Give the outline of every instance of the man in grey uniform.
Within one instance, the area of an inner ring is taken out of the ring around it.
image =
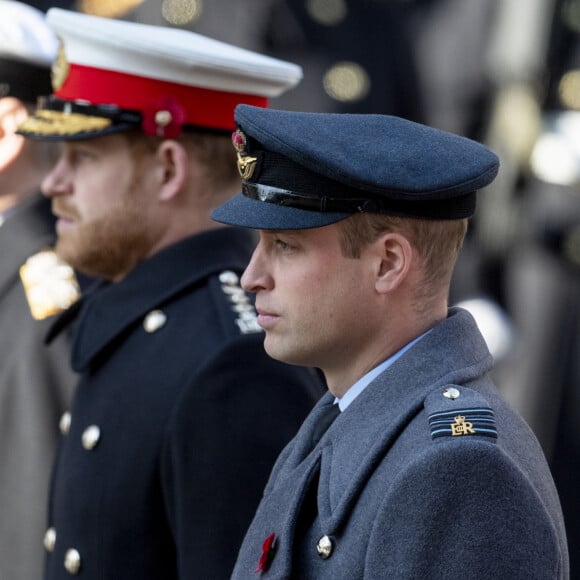
[[[265,329],[265,349],[272,357],[289,363],[317,366],[323,370],[329,389],[278,459],[239,554],[233,577],[344,579],[477,579],[488,578],[565,579],[569,576],[567,546],[559,500],[541,448],[528,426],[502,399],[488,375],[493,360],[470,313],[447,305],[450,279],[476,199],[475,191],[492,182],[498,170],[497,156],[474,141],[394,117],[375,115],[339,115],[274,111],[239,105],[235,111],[238,129],[233,138],[243,179],[242,192],[212,212],[217,221],[260,230],[260,241],[242,278],[243,289],[255,293],[259,324]]]
[[[12,0],[0,0],[0,466],[0,578],[8,580],[29,580],[41,577],[43,555],[42,548],[50,470],[59,433],[59,418],[68,406],[76,378],[69,364],[69,346],[65,334],[48,347],[43,342],[54,315],[64,308],[78,296],[78,285],[72,269],[61,263],[52,250],[55,239],[54,222],[49,201],[40,194],[39,185],[56,158],[53,144],[28,141],[16,133],[17,126],[31,115],[37,98],[50,90],[50,64],[56,55],[57,39],[44,20],[44,13],[32,7]]]

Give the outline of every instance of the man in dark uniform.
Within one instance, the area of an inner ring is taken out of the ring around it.
[[[567,543],[558,496],[539,443],[527,425],[500,396],[489,376],[493,360],[471,314],[460,308],[448,308],[448,291],[453,268],[475,205],[476,191],[493,181],[498,169],[497,156],[477,142],[395,117],[375,115],[320,114],[267,110],[240,104],[235,111],[239,129],[232,137],[245,173],[241,193],[212,212],[217,221],[260,229],[260,241],[242,278],[242,288],[255,293],[258,322],[265,330],[265,349],[273,358],[294,364],[316,365],[323,370],[329,389],[277,461],[239,555],[233,578],[255,578],[258,571],[266,578],[367,579],[568,579]]]
[[[53,71],[53,95],[19,131],[32,138],[64,140],[62,155],[41,186],[57,217],[57,252],[79,270],[109,280],[56,323],[53,335],[76,319],[71,366],[82,375],[70,413],[62,424],[64,434],[54,472],[45,545],[47,552],[46,578],[51,580],[77,574],[89,579],[228,578],[240,543],[255,510],[273,461],[321,394],[320,381],[312,370],[284,365],[266,356],[253,304],[238,283],[256,240],[245,230],[217,227],[209,211],[238,191],[240,181],[230,140],[235,102],[261,105],[300,81],[301,68],[185,31],[104,19],[51,8],[46,20],[64,42]]]
[[[65,308],[76,298],[78,290],[72,269],[58,261],[51,248],[55,236],[50,204],[39,192],[40,183],[56,157],[53,144],[29,142],[15,133],[18,125],[30,115],[38,96],[50,89],[50,64],[56,54],[57,39],[45,22],[43,13],[20,2],[1,0],[0,5],[0,463],[0,578],[8,580],[29,580],[40,576],[42,568],[42,539],[45,527],[47,494],[51,466],[58,437],[58,419],[69,403],[76,378],[70,367],[68,344],[63,335],[48,349],[43,341],[53,315]]]

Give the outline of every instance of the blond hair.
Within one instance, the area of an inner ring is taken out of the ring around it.
[[[419,256],[422,264],[423,284],[417,290],[414,298],[418,309],[429,308],[429,297],[442,289],[448,290],[453,270],[467,231],[468,219],[450,220],[430,220],[414,218],[407,218],[378,214],[361,213],[354,215],[339,223],[341,227],[340,241],[342,253],[347,257],[355,259],[359,258],[364,247],[373,242],[383,233],[396,232],[406,237]]]

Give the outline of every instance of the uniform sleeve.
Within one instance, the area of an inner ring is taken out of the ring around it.
[[[463,440],[438,442],[400,475],[392,489],[386,491],[381,510],[375,522],[367,551],[365,578],[376,580],[382,578],[442,580],[452,578],[475,580],[486,578],[537,579],[560,578],[563,560],[559,550],[556,531],[542,502],[522,472],[492,442]]]
[[[179,578],[225,579],[230,577],[241,542],[255,512],[274,461],[279,453],[294,435],[323,390],[320,380],[313,371],[282,364],[269,358],[263,350],[262,334],[240,337],[200,369],[185,392],[168,428],[167,438],[162,454],[162,480],[170,524],[176,542]]]

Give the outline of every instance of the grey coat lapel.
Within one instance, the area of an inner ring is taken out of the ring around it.
[[[330,534],[336,533],[348,515],[371,474],[404,429],[415,416],[423,410],[424,401],[429,393],[448,384],[466,384],[489,370],[492,365],[492,358],[480,333],[465,331],[476,324],[467,312],[451,310],[449,318],[435,328],[406,354],[372,382],[366,389],[331,426],[320,442],[320,478],[318,504],[320,524]],[[425,433],[429,434],[429,424],[425,420]]]

